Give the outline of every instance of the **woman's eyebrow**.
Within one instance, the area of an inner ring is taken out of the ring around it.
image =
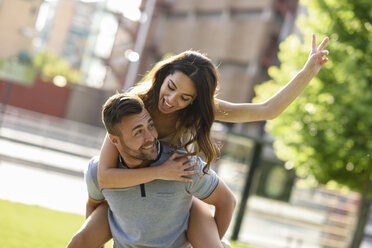
[[[188,94],[185,93],[183,94],[192,98],[195,96]]]
[[[169,80],[176,89],[177,89],[177,87],[173,80],[171,79],[169,79]]]
[[[175,83],[172,79],[170,79],[168,80],[172,83],[173,87],[175,87],[177,90],[177,87]],[[195,97],[191,94],[184,93],[184,95],[188,96],[192,98]]]

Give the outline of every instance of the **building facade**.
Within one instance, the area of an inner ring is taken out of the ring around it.
[[[141,61],[139,74],[143,75],[145,71],[152,67],[155,61],[159,60],[164,54],[171,53],[176,54],[189,49],[196,50],[206,54],[218,66],[220,75],[220,98],[235,102],[250,102],[254,94],[253,89],[254,85],[262,82],[268,79],[267,68],[276,63],[276,56],[279,42],[290,33],[294,25],[294,18],[297,7],[297,0],[265,0],[261,1],[245,0],[157,0],[157,7],[151,28],[149,32],[147,46]]]
[[[128,61],[125,57],[125,51],[132,47],[133,34],[135,30],[136,23],[125,18],[124,14],[127,3],[115,0],[106,0],[89,2],[73,0],[60,0],[55,3],[49,3],[50,7],[49,11],[50,17],[41,34],[42,43],[41,47],[48,49],[68,61],[75,68],[80,69],[83,79],[81,83],[95,88],[116,89],[121,88],[118,84],[125,75],[125,71]]]
[[[32,41],[36,34],[35,26],[40,6],[44,0],[1,0],[0,3],[0,59],[10,59],[18,56],[20,52],[32,53],[33,46]]]

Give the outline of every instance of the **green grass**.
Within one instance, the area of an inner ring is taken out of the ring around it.
[[[233,248],[253,248],[252,246],[248,246],[248,245],[237,242],[230,241]]]
[[[27,247],[49,248],[60,247],[66,247],[66,246],[73,235],[80,227],[84,221],[84,217],[80,215],[60,212],[36,206],[25,205],[23,204],[0,200],[0,247],[14,248]]]
[[[75,214],[61,212],[37,206],[28,205],[1,200],[0,201],[0,247],[13,248],[55,248],[66,247],[66,246],[74,234],[81,226],[84,221],[84,216]],[[234,248],[249,248],[248,246],[240,245],[237,243],[232,243]],[[106,247],[112,247],[112,243],[110,241]]]

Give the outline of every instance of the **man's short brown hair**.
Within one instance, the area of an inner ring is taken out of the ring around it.
[[[118,136],[120,135],[120,131],[116,128],[116,124],[120,123],[123,117],[133,114],[138,114],[142,112],[144,108],[144,104],[141,98],[136,95],[130,95],[123,93],[118,93],[108,98],[108,99],[103,106],[102,111],[102,120],[107,132],[113,135]]]

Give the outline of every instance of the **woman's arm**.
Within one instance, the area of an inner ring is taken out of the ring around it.
[[[155,179],[154,174],[150,172],[152,168],[145,168],[129,170],[124,169],[116,168],[118,157],[119,154],[117,149],[111,142],[107,135],[106,136],[100,152],[99,162],[98,169],[98,181],[101,188],[113,188],[128,187],[151,181]]]
[[[129,187],[149,182],[156,179],[166,180],[189,181],[192,179],[182,177],[184,176],[198,173],[199,172],[194,170],[190,171],[184,171],[188,168],[195,166],[193,162],[186,163],[188,158],[183,155],[178,154],[174,154],[164,163],[160,166],[132,169],[126,169],[116,168],[118,156],[118,151],[106,135],[100,154],[98,169],[98,181],[101,188],[120,188]]]
[[[319,71],[322,66],[327,60],[324,56],[328,55],[328,51],[323,49],[329,38],[324,39],[317,49],[316,44],[316,38],[313,33],[311,52],[305,66],[280,90],[278,92],[263,103],[242,103],[238,104],[225,101],[219,99],[215,99],[216,109],[216,120],[227,122],[232,122],[236,123],[241,122],[248,122],[266,120],[275,118],[287,108],[305,88],[311,80]]]

